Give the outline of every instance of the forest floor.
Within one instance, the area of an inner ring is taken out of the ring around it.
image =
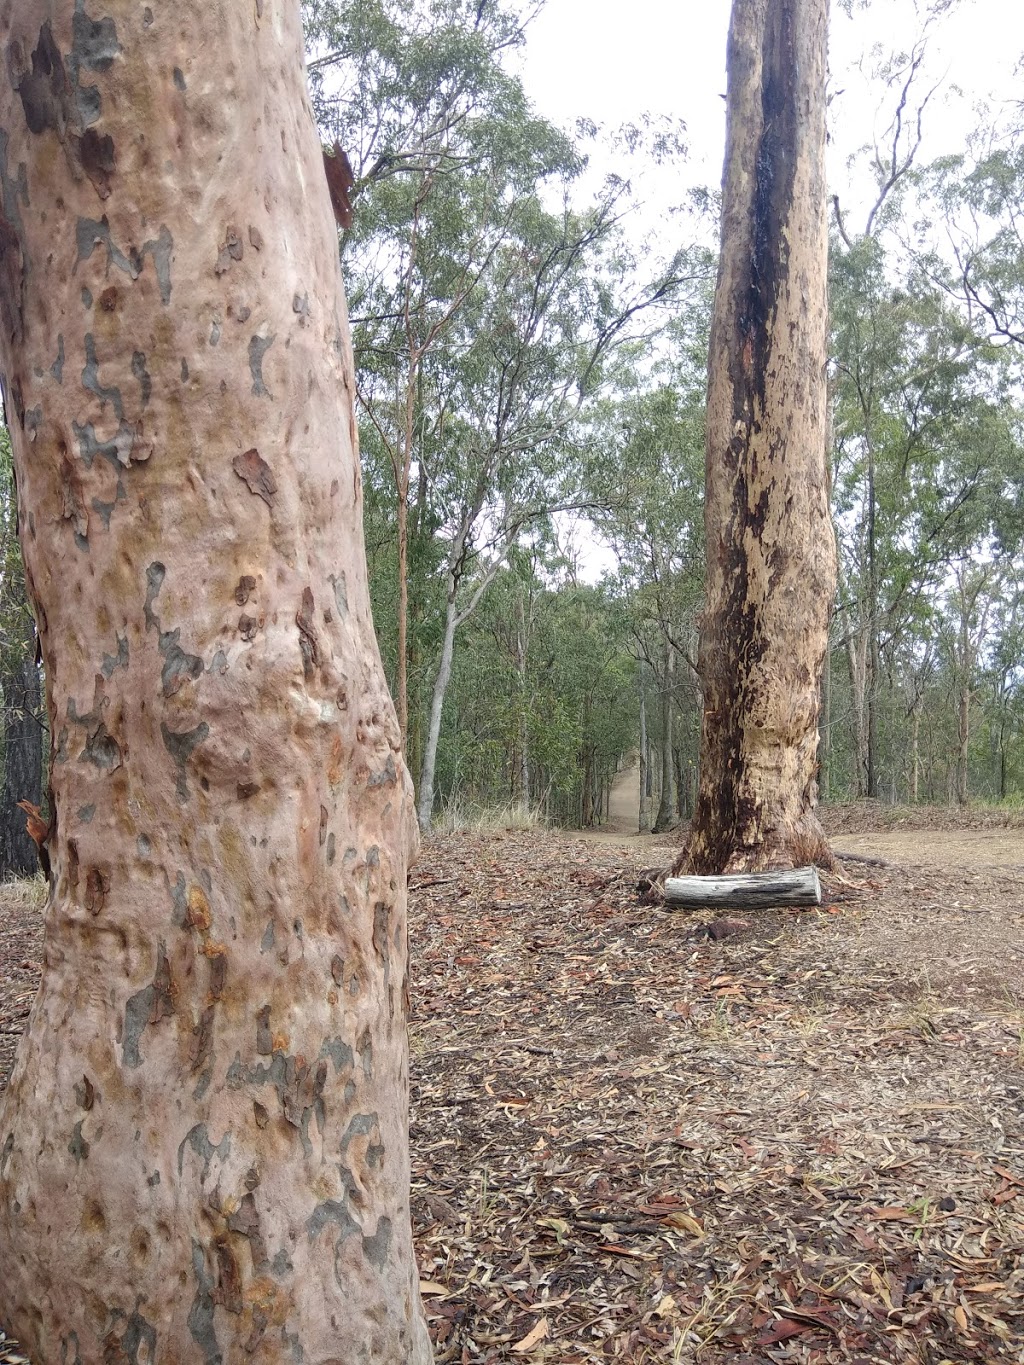
[[[719,917],[637,904],[637,869],[668,862],[673,848],[648,837],[592,838],[545,832],[446,835],[428,841],[412,876],[413,1213],[424,1299],[439,1362],[482,1365],[513,1361],[746,1364],[765,1362],[1024,1362],[1024,818],[855,806],[826,813],[835,847],[885,864],[845,861],[825,882],[823,907]],[[18,891],[0,899],[0,1086],[34,989],[41,949],[39,907]]]

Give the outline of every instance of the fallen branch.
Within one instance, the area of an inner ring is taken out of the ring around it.
[[[822,898],[820,881],[814,865],[791,870],[716,876],[669,877],[664,880],[664,899],[668,904],[685,908],[719,907],[747,909],[769,908],[781,905],[820,905]]]

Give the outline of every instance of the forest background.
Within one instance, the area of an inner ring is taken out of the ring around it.
[[[351,220],[340,236],[357,363],[367,545],[375,622],[418,787],[420,824],[495,807],[568,825],[600,824],[615,774],[630,753],[641,754],[641,824],[662,830],[691,812],[701,703],[695,664],[704,561],[702,510],[706,346],[717,253],[717,150],[724,107],[706,85],[668,112],[559,126],[533,103],[530,46],[538,6],[488,0],[307,0],[304,9],[314,107],[325,145],[345,151]],[[822,696],[820,790],[829,799],[1019,802],[1024,791],[1024,399],[1018,373],[1024,335],[1023,102],[957,91],[956,36],[973,7],[950,0],[910,7],[880,42],[878,12],[847,0],[836,11],[846,50],[832,81],[831,464],[840,574]],[[0,862],[8,872],[34,866],[14,802],[40,797],[45,731],[31,618],[25,603],[8,475],[0,515],[0,663],[5,769]],[[567,72],[587,53],[563,53]]]

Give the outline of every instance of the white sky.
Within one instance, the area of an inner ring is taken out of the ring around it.
[[[725,49],[730,0],[553,0],[549,0],[529,30],[521,71],[527,89],[542,114],[565,126],[581,115],[612,126],[646,112],[683,117],[687,124],[692,153],[683,174],[687,184],[720,184],[724,136]],[[978,124],[975,107],[979,100],[1024,98],[1024,79],[1014,78],[1013,67],[1024,53],[1024,5],[1018,0],[962,0],[956,10],[935,24],[929,46],[927,86],[944,81],[926,116],[925,159],[962,149],[967,133]],[[845,164],[850,153],[883,132],[893,109],[890,101],[880,116],[877,90],[854,67],[863,56],[869,63],[872,45],[908,49],[920,31],[925,0],[876,0],[848,20],[833,0],[831,26],[831,89],[837,93],[832,110],[832,187],[848,205],[850,199]]]

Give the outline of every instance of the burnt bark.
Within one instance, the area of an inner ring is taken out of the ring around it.
[[[707,435],[707,606],[700,635],[699,668],[704,698],[699,789],[688,855],[681,862],[697,873],[732,872],[831,861],[814,809],[820,682],[836,568],[827,479],[826,306],[827,231],[824,171],[827,0],[734,0],[728,47],[728,119],[721,257],[710,348]]]
[[[298,4],[252,0],[144,6],[122,0],[16,0],[0,9],[0,379],[12,425],[26,582],[38,622],[53,739],[50,895],[42,982],[0,1112],[0,1318],[38,1362],[117,1360],[425,1365],[431,1353],[420,1309],[408,1209],[406,870],[416,839],[411,786],[369,616],[354,413],[354,376],[333,217],[304,76]]]

